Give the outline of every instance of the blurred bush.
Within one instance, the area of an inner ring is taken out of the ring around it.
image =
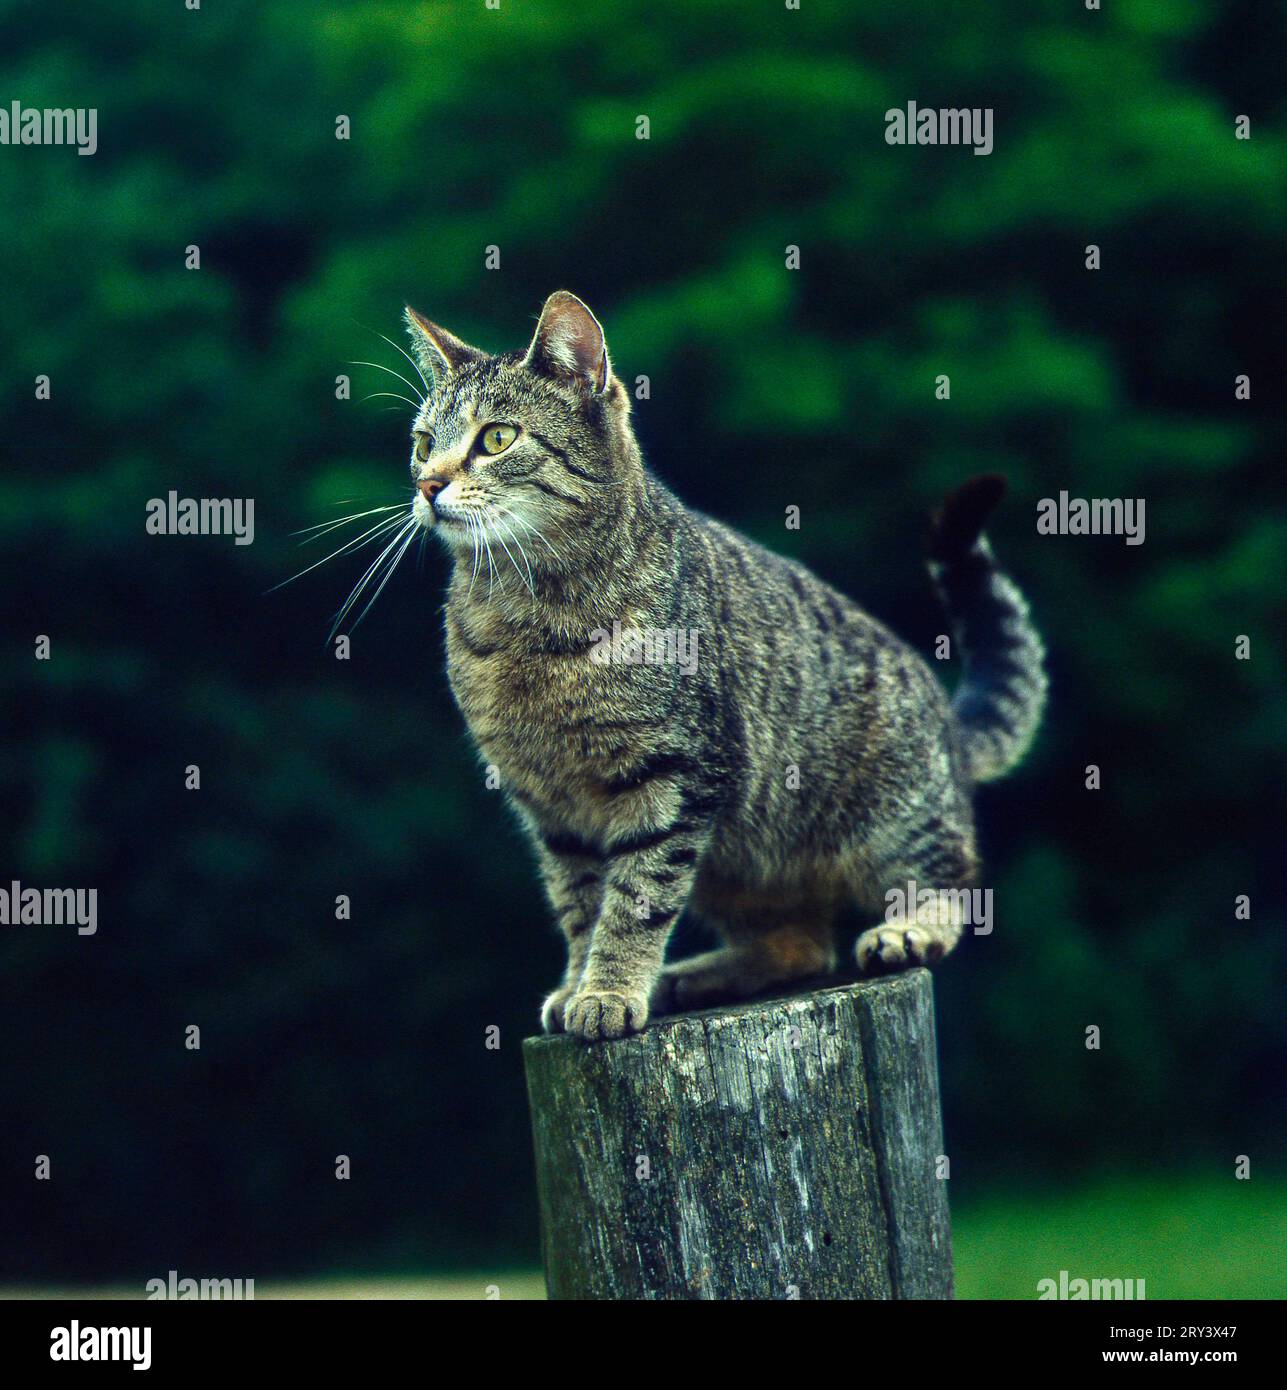
[[[295,551],[292,530],[403,495],[407,411],[369,393],[401,387],[354,358],[400,367],[398,315],[407,300],[482,347],[521,347],[547,292],[572,287],[601,314],[619,373],[651,378],[636,424],[651,463],[689,501],[804,559],[928,651],[942,623],[917,559],[921,516],[945,488],[979,467],[1008,472],[1014,492],[993,539],[1030,595],[1050,643],[1054,686],[1048,731],[1024,775],[980,797],[997,931],[970,942],[939,976],[948,1137],[960,1190],[1113,1163],[1259,1156],[1285,1117],[1282,905],[1269,877],[1282,837],[1284,531],[1279,386],[1286,194],[1279,7],[1259,0],[1121,0],[1097,13],[1049,0],[784,8],[699,0],[317,6],[230,0],[194,11],[112,3],[66,7],[54,25],[31,3],[0,7],[3,91],[29,106],[96,106],[100,152],[0,147],[5,304],[0,321],[0,528],[8,574],[1,766],[5,878],[100,889],[99,935],[4,929],[3,1277],[425,1265],[534,1249],[535,1225],[518,1046],[561,960],[521,838],[480,776],[444,684],[440,632],[442,557],[402,566],[341,663],[324,646],[329,619],[362,567],[350,557],[266,595],[318,549]],[[1035,535],[1035,502],[1060,491],[1147,499],[1147,543]],[[256,544],[145,535],[146,500],[178,493],[256,499]],[[884,110],[908,103],[995,108],[995,153],[886,145]],[[51,1155],[54,1181],[28,1186],[36,1153]],[[353,1180],[335,1182],[335,1155],[351,1155]]]

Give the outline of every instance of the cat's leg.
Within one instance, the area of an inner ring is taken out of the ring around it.
[[[662,966],[668,937],[694,886],[697,863],[709,837],[707,827],[682,819],[667,829],[638,832],[607,846],[603,865],[604,897],[579,986],[563,1007],[565,1030],[588,1040],[611,1039],[640,1031],[648,1019],[650,998]]]
[[[787,923],[762,931],[739,932],[725,928],[724,935],[736,938],[729,945],[666,966],[652,997],[656,1012],[676,1011],[745,999],[771,988],[830,973],[835,968],[836,954],[830,917],[805,923]]]
[[[600,912],[603,896],[603,866],[601,858],[590,849],[551,835],[548,842],[537,838],[537,852],[546,892],[567,945],[567,963],[562,982],[544,1001],[541,1012],[542,1028],[547,1032],[563,1032],[565,1006],[579,985],[589,951],[593,926]]]
[[[866,886],[876,888],[886,921],[861,933],[855,945],[855,961],[864,972],[875,974],[936,963],[954,948],[972,915],[971,889],[978,873],[972,826],[967,819],[953,823],[938,815],[909,836],[902,850],[886,857]]]

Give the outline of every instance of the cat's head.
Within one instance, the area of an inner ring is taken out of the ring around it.
[[[418,520],[461,554],[474,555],[484,543],[500,556],[505,545],[535,568],[559,568],[573,552],[609,526],[640,464],[629,425],[629,394],[612,373],[602,328],[585,304],[570,292],[557,291],[548,298],[527,351],[491,355],[472,347],[408,307],[405,315],[416,359],[431,388],[414,421],[411,468],[416,491],[412,507]]]

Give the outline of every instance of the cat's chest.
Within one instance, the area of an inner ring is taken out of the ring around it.
[[[665,697],[656,680],[639,680],[636,671],[602,660],[602,649],[590,640],[517,640],[498,624],[468,620],[448,610],[446,626],[448,673],[453,694],[484,757],[516,788],[533,798],[594,797],[597,789],[644,753],[657,732]]]

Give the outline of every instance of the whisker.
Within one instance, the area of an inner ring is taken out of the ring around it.
[[[472,515],[467,514],[473,550],[473,566],[469,588],[467,592],[467,597],[472,594],[473,587],[478,575],[481,559],[481,548],[479,542],[479,525]]]
[[[385,558],[389,555],[412,525],[413,519],[409,517],[406,522],[394,532],[381,551],[370,563],[354,585],[344,603],[338,611],[336,622],[336,628],[360,596],[366,585],[378,570]]]
[[[556,558],[562,563],[562,558],[559,553],[539,530],[538,530],[525,518],[498,503],[491,504],[516,522],[545,545]]]
[[[413,400],[400,393],[386,392],[373,392],[362,398],[363,401],[383,397],[389,397],[405,402],[418,412],[423,404]]]
[[[425,387],[425,397],[432,393],[432,387],[426,379],[420,366],[411,355],[406,352],[404,348],[394,340],[381,333],[378,335],[396,349],[413,367]]]
[[[313,530],[323,534],[327,531],[364,517],[394,510],[399,510],[405,507],[405,502],[373,508],[363,512],[309,526],[290,533],[294,535],[302,535]],[[309,539],[318,539],[317,535]],[[307,540],[300,544],[308,544]]]
[[[408,549],[415,539],[414,531],[405,539],[393,559],[386,568],[382,579],[355,622],[349,630],[354,631],[375,603]]]
[[[327,639],[329,643],[339,630],[345,618],[354,606],[382,563],[398,544],[418,524],[413,516],[404,523],[402,530],[398,530],[390,541],[364,573],[337,614]]]
[[[493,581],[496,577],[493,555],[485,529],[480,522],[479,527],[479,533],[486,551],[488,563],[488,573],[489,577],[488,588],[488,601],[490,602],[492,593]]]
[[[571,539],[564,527],[552,518],[546,518],[546,523],[554,528],[559,535],[566,540],[571,541]],[[525,521],[526,519],[521,517],[516,513],[511,513],[516,520]]]
[[[398,517],[393,517],[381,521],[357,537],[352,539],[335,551],[301,571],[271,588],[267,592],[272,593],[342,554],[360,545],[366,537],[370,537],[398,524]]]
[[[400,373],[380,364],[368,361],[358,360],[350,360],[349,365],[366,365],[386,372],[404,383],[419,399],[421,407],[424,403],[424,399],[417,387]]]
[[[515,545],[523,559],[524,564],[527,570],[527,576],[526,580],[527,586],[533,597],[535,597],[534,588],[534,583],[530,563],[522,546],[518,539],[510,528],[498,518],[495,518],[497,526],[503,526],[506,533]],[[511,554],[510,559],[514,564],[517,572],[517,562],[513,560],[513,556]],[[506,548],[507,555],[509,552],[507,546]],[[501,544],[504,545],[503,539]]]
[[[505,552],[510,559],[513,566],[520,579],[523,579],[523,574],[519,569],[517,563],[505,542],[504,538],[498,533],[497,538]],[[534,598],[534,590],[530,579],[525,581]],[[498,526],[500,523],[496,518]],[[512,540],[513,538],[512,533],[510,533]]]
[[[355,502],[368,501],[374,501],[378,498],[383,501],[387,495],[383,492],[376,494],[368,494],[340,499],[337,499],[327,505],[339,506]],[[409,488],[407,491],[414,495],[415,488]]]

